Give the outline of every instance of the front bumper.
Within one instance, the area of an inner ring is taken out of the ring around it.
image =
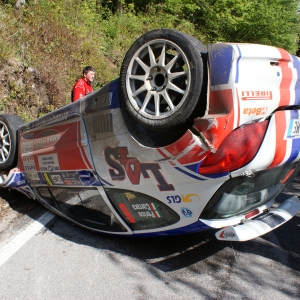
[[[293,196],[283,202],[278,208],[272,209],[269,212],[254,219],[248,220],[244,223],[236,226],[229,226],[222,229],[215,233],[217,240],[234,241],[245,241],[250,240],[265,234],[271,231],[285,223],[298,213],[300,210],[300,202],[297,196]]]

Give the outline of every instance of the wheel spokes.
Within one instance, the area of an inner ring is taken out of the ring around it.
[[[187,76],[187,72],[183,71],[181,72],[169,73],[168,76],[170,80],[172,80],[179,77],[183,76]]]
[[[3,125],[0,131],[0,138],[2,139],[4,135],[4,131],[5,129]]]
[[[140,109],[140,111],[144,112],[146,107],[148,104],[152,96],[152,94],[148,91],[142,106]]]
[[[144,81],[146,80],[146,76],[144,75],[138,75],[130,74],[129,77],[129,79],[135,80]]]
[[[4,153],[2,149],[1,148],[0,152],[2,160],[2,162],[5,162],[6,159]]]
[[[138,57],[136,57],[135,60],[143,69],[145,72],[146,73],[150,72],[149,71],[149,66],[148,66]]]
[[[10,136],[8,131],[5,125],[2,123],[0,126],[1,126],[0,133],[0,162],[3,163],[8,159],[10,151]]]
[[[158,65],[164,67],[165,65],[165,61],[166,51],[165,53],[166,49],[166,44],[164,44],[162,48],[162,49],[158,63]]]
[[[183,94],[185,93],[185,90],[180,89],[179,87],[174,84],[170,82],[169,82],[166,88],[174,91],[178,93]]]
[[[188,89],[189,83],[190,70],[188,61],[184,53],[172,42],[165,40],[154,40],[144,44],[132,59],[128,69],[127,78],[127,91],[130,101],[136,110],[142,115],[153,118],[158,119],[164,118],[171,114],[179,108],[185,100],[186,94]]]
[[[174,66],[175,65],[178,58],[179,58],[179,54],[175,56],[174,56],[170,62],[165,66],[166,71],[169,72],[170,72],[170,71]]]
[[[160,114],[160,94],[156,94],[154,95],[155,111],[155,116],[159,116]]]
[[[147,90],[147,88],[145,84],[143,85],[137,90],[133,93],[132,92],[132,97],[135,97],[146,90]]]
[[[150,46],[149,44],[148,46],[148,50],[150,61],[150,67],[152,67],[156,65],[157,65],[155,56],[153,52],[151,47]]]
[[[162,95],[167,103],[171,111],[173,111],[175,108],[171,99],[170,98],[168,93],[166,89],[163,94],[162,92]]]
[[[7,158],[9,154],[9,152],[8,151],[4,146],[2,149],[3,151],[6,155]]]

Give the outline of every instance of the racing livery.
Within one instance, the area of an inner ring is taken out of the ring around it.
[[[39,201],[51,211],[90,230],[115,234],[145,236],[179,234],[211,229],[217,230],[216,237],[221,240],[245,241],[266,233],[285,223],[300,211],[300,201],[294,196],[286,200],[278,207],[274,207],[274,199],[299,172],[300,146],[300,59],[281,49],[265,45],[221,43],[205,46],[195,38],[173,30],[161,29],[147,33],[139,38],[127,52],[121,69],[120,78],[81,99],[31,122],[13,127],[8,115],[3,115],[0,119],[3,154],[0,168],[3,170],[0,183],[2,187],[15,189]]]

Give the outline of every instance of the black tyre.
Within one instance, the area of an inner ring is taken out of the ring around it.
[[[195,109],[199,101],[203,101],[200,115],[205,111],[206,103],[206,93],[203,93],[207,84],[206,63],[207,49],[200,41],[193,37],[178,31],[167,29],[157,29],[149,32],[143,35],[135,41],[128,51],[122,64],[120,76],[121,102],[122,109],[126,109],[133,118],[142,125],[149,129],[156,130],[167,130],[177,128],[188,122],[191,123],[192,119],[195,115]]]
[[[0,114],[0,171],[9,170],[17,165],[17,161],[18,155],[18,140],[17,133],[18,127],[25,123],[22,119],[16,115],[12,115]]]

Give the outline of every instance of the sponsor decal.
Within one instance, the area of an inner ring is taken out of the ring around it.
[[[151,203],[149,204],[156,218],[160,218],[161,216],[158,209],[156,204],[155,203]]]
[[[36,169],[35,162],[33,157],[23,157],[22,159],[24,167],[25,172],[32,171],[36,171]]]
[[[60,122],[66,120],[67,120],[68,116],[68,113],[70,112],[66,112],[62,113],[51,116],[50,117],[48,122],[53,123]]]
[[[22,141],[21,144],[21,148],[22,154],[27,154],[25,153],[31,154],[33,151],[33,140],[29,141]]]
[[[152,173],[157,182],[157,186],[160,191],[171,191],[175,190],[174,186],[166,181],[163,175],[160,170],[161,168],[158,163],[140,163],[138,159],[133,157],[128,157],[128,151],[127,147],[119,147],[115,148],[107,147],[104,152],[105,158],[107,163],[111,168],[108,169],[110,176],[113,181],[123,181],[127,177],[133,185],[139,185],[141,175],[146,179],[150,179],[149,173]]]
[[[132,205],[132,208],[135,210],[151,210],[151,209],[148,203],[143,203],[145,204],[136,204]]]
[[[21,138],[24,139],[33,139],[34,137],[34,133],[26,133],[22,135]]]
[[[39,177],[37,173],[27,173],[26,176],[27,180],[31,183],[37,182],[41,182],[40,181]]]
[[[128,192],[124,193],[125,196],[129,202],[132,202],[130,201],[136,197],[134,193]]]
[[[53,183],[54,184],[63,184],[63,181],[60,175],[57,174],[57,175],[50,174],[51,180]]]
[[[125,204],[121,203],[120,202],[119,206],[121,210],[127,219],[130,223],[136,223],[136,222],[134,218],[128,209]]]
[[[193,212],[188,208],[184,207],[185,208],[181,208],[181,212],[184,216],[189,218],[193,216]]]
[[[109,132],[113,132],[113,126],[112,113],[107,114],[97,115],[93,117],[93,129],[95,133],[102,133]]]
[[[299,137],[300,135],[300,119],[292,119],[289,124],[287,136],[288,138],[295,137]]]
[[[242,91],[242,95],[241,99],[244,100],[272,100],[272,91]]]
[[[226,231],[225,230],[221,232],[219,236],[221,238],[234,238],[235,236],[236,235],[232,232],[228,231]]]
[[[84,185],[89,186],[91,181],[90,178],[92,177],[86,177],[87,174],[90,174],[90,172],[80,171],[76,172],[76,171],[69,171],[65,172],[53,173],[50,175],[59,176],[61,179],[63,181],[58,184],[73,185],[80,185],[80,186]],[[87,184],[82,184],[85,183]]]
[[[198,201],[196,200],[200,201],[200,196],[197,194],[186,194],[188,195],[184,195],[178,196],[180,195],[171,196],[167,196],[166,199],[167,199],[169,204],[174,203],[189,202]]]
[[[112,98],[112,94],[114,93],[107,93],[109,94],[102,95],[102,96],[98,98],[97,98],[92,99],[94,100],[92,104],[92,109],[95,109],[101,107],[110,106],[111,104]]]
[[[36,138],[33,141],[37,149],[44,148],[52,146],[57,143],[61,136],[59,132],[58,131],[53,129],[49,129],[38,134]]]
[[[45,180],[48,185],[52,185],[52,183],[47,173],[43,173],[43,176]]]
[[[66,179],[64,181],[65,186],[66,185],[72,185],[73,184],[72,180]]]
[[[258,108],[244,108],[243,113],[243,114],[247,114],[248,116],[253,115],[265,115],[267,112],[268,107],[262,107]]]
[[[147,212],[138,212],[138,215],[143,218],[147,218],[151,217],[153,218],[157,218],[153,212],[145,211]]]
[[[61,170],[60,169],[58,161],[58,158],[56,153],[53,154],[45,155],[38,156],[38,160],[40,169],[42,172],[51,171],[49,172]]]
[[[230,231],[223,230],[220,234],[219,237],[223,239],[232,238],[232,240],[235,236],[234,232]]]
[[[160,218],[161,216],[161,215],[155,203],[145,203],[143,204],[136,204],[132,205],[132,208],[135,210],[145,210],[147,211],[139,212],[138,211],[138,215],[141,217],[145,217],[147,218],[149,217],[156,218]]]

